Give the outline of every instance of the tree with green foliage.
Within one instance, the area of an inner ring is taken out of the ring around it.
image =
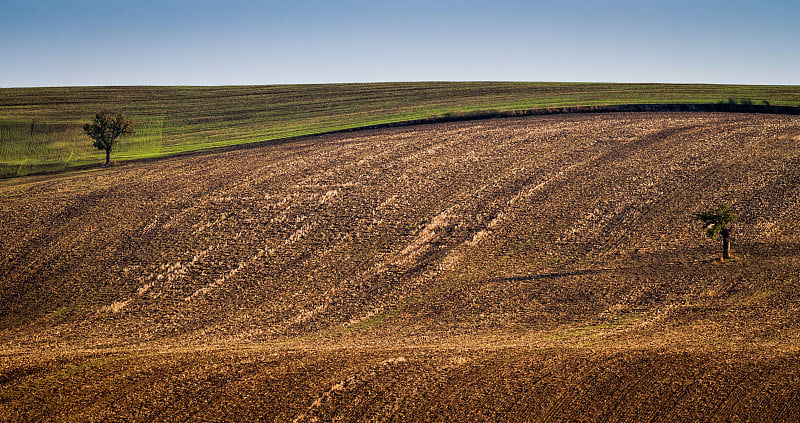
[[[717,234],[721,234],[723,242],[723,260],[730,259],[730,236],[731,226],[736,219],[736,213],[728,204],[722,203],[715,207],[703,212],[696,213],[694,216],[696,220],[704,221],[705,225],[706,235],[710,238],[714,238]]]
[[[108,110],[103,110],[95,116],[93,123],[84,125],[84,130],[94,141],[94,146],[100,150],[105,150],[106,154],[106,165],[110,164],[110,154],[119,137],[133,133],[133,123],[127,119],[125,115],[121,113],[115,113]]]

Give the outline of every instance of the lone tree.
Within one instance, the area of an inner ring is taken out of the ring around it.
[[[94,141],[94,146],[100,150],[105,150],[106,154],[106,165],[110,164],[110,157],[111,151],[115,145],[118,137],[133,133],[133,123],[127,119],[125,115],[121,113],[115,113],[108,110],[103,110],[95,116],[93,123],[84,125],[84,130]]]
[[[694,214],[695,219],[703,221],[706,225],[706,234],[709,238],[713,238],[718,234],[722,234],[723,246],[723,260],[730,259],[730,242],[729,238],[732,224],[736,219],[735,212],[728,204],[722,203],[715,207],[704,212]]]

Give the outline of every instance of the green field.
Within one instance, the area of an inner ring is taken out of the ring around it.
[[[105,108],[121,111],[129,115],[137,125],[135,135],[122,139],[111,157],[118,161],[164,156],[216,147],[258,142],[380,124],[479,112],[525,110],[553,107],[633,104],[699,104],[716,103],[733,99],[761,104],[800,106],[800,86],[764,86],[653,84],[466,82],[427,82],[422,83],[392,83],[200,87],[88,87],[0,89],[0,177],[61,170],[66,168],[102,162],[104,153],[91,147],[91,142],[82,130],[82,125],[90,121],[96,112]]]

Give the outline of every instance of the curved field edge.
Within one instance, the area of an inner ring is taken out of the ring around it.
[[[795,113],[800,102],[800,86],[747,86],[725,85],[474,82],[427,82],[423,83],[393,83],[204,87],[81,87],[0,89],[0,177],[53,172],[67,169],[96,166],[102,162],[102,152],[94,150],[81,128],[99,110],[108,108],[128,113],[138,125],[137,134],[121,140],[112,157],[118,161],[163,157],[201,150],[284,139],[301,136],[389,125],[424,123],[566,111],[602,111],[610,106],[635,105],[661,105],[670,109],[685,110],[689,104],[704,111],[718,110]]]

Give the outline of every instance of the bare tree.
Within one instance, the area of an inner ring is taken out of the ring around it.
[[[727,204],[721,203],[715,207],[703,212],[696,213],[694,216],[696,220],[702,220],[705,224],[706,235],[710,238],[714,238],[718,234],[722,234],[723,246],[723,260],[730,259],[730,237],[731,225],[736,219],[736,212]]]
[[[84,125],[84,130],[94,141],[94,146],[100,150],[105,150],[106,154],[106,165],[110,164],[110,154],[117,141],[118,137],[133,133],[133,123],[127,119],[125,115],[121,113],[115,113],[108,110],[103,110],[95,116],[93,123]]]

